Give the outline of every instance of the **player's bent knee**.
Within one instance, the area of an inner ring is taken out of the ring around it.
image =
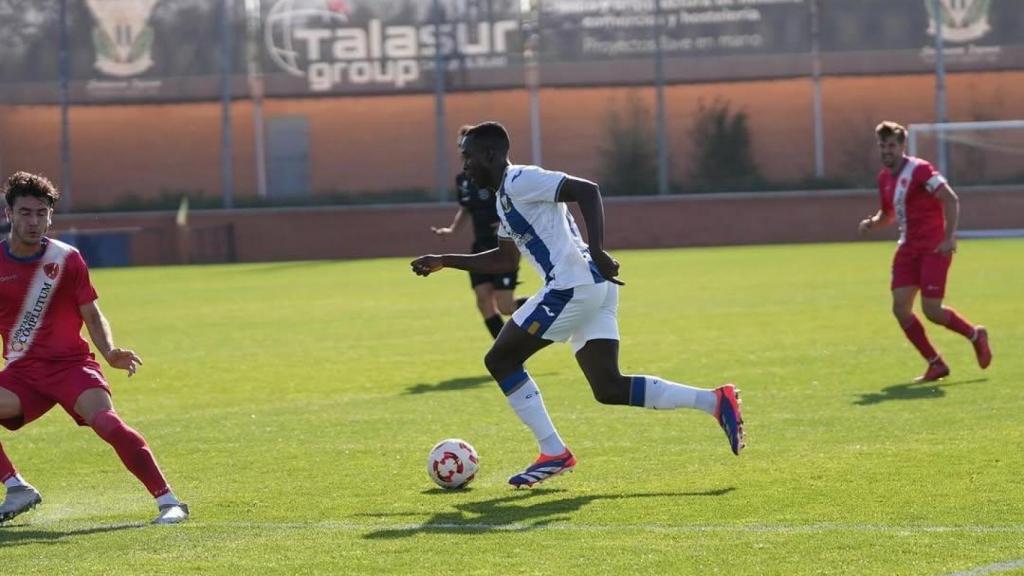
[[[15,418],[22,415],[22,410],[19,397],[15,394],[4,388],[0,388],[0,419]]]
[[[484,364],[488,371],[494,379],[499,379],[511,372],[514,367],[506,355],[492,347],[487,353],[484,358]]]
[[[594,398],[600,403],[606,405],[624,405],[629,403],[628,392],[618,390],[598,389],[594,389],[593,392]]]
[[[913,313],[912,308],[900,305],[901,306],[893,305],[892,312],[894,317],[902,323],[908,320],[912,317]]]
[[[947,315],[941,307],[935,308],[928,307],[924,309],[924,313],[928,320],[936,324],[945,324]]]
[[[591,386],[594,398],[601,404],[610,405],[624,405],[629,403],[629,386],[628,379],[621,376],[616,377],[612,376],[595,378],[588,378]]]

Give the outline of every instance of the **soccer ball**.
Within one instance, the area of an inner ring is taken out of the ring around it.
[[[447,489],[456,489],[464,487],[473,480],[479,468],[479,459],[476,451],[470,444],[460,439],[447,439],[438,443],[431,449],[427,462],[427,471],[432,480],[441,487]]]

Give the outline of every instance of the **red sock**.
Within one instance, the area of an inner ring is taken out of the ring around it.
[[[973,338],[975,331],[973,326],[962,317],[952,308],[946,307],[947,314],[947,318],[944,326],[950,330],[958,333],[969,339]]]
[[[906,323],[901,322],[901,326],[905,334],[908,339],[925,359],[930,362],[938,357],[938,354],[930,343],[927,337],[923,326],[915,315],[912,314]]]
[[[0,483],[4,482],[15,475],[16,471],[13,465],[3,450],[2,445],[0,445]]]
[[[167,493],[170,489],[156,462],[154,457],[145,440],[139,433],[125,424],[114,411],[103,411],[96,415],[91,426],[99,436],[113,447],[127,469],[135,475],[145,486],[155,498]]]

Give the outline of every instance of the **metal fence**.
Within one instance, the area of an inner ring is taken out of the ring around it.
[[[433,134],[437,198],[450,199],[450,136],[446,127],[446,96],[525,87],[530,93],[531,161],[543,161],[538,93],[541,89],[611,86],[653,87],[656,92],[654,122],[659,193],[669,193],[665,85],[807,77],[814,81],[814,176],[825,177],[820,82],[822,76],[936,73],[934,121],[945,121],[944,73],[948,72],[1024,69],[1024,13],[1018,0],[573,0],[62,0],[51,4],[25,0],[0,0],[0,105],[59,105],[62,111],[61,164],[65,194],[71,194],[70,107],[222,101],[222,196],[225,207],[234,204],[233,132],[229,110],[232,101],[252,100],[257,196],[267,195],[266,132],[261,112],[264,99],[317,98],[434,94]]]

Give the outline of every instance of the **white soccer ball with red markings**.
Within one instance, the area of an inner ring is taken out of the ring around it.
[[[475,449],[468,443],[460,439],[446,439],[436,444],[430,452],[427,463],[427,471],[433,481],[444,489],[456,489],[464,487],[473,480],[479,468],[479,458]]]

